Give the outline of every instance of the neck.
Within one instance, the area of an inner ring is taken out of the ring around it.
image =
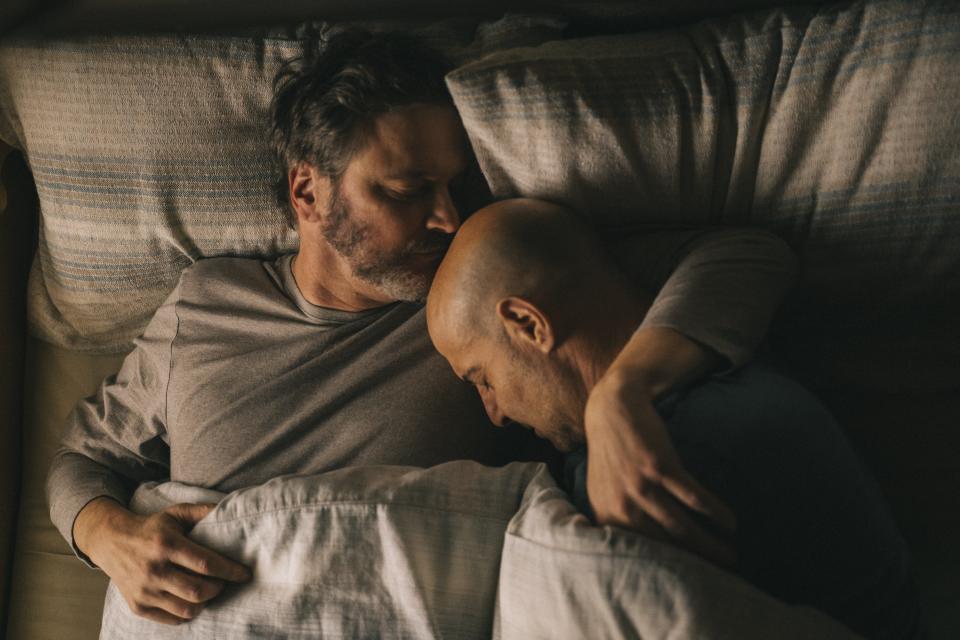
[[[301,293],[308,302],[317,306],[344,311],[357,312],[383,306],[395,301],[386,298],[372,287],[358,280],[342,256],[338,253],[323,240],[313,239],[307,242],[301,241],[301,249],[292,261],[292,270],[294,279]]]
[[[649,298],[640,294],[630,286],[617,285],[599,298],[596,307],[603,312],[590,312],[590,322],[586,324],[579,341],[575,363],[575,368],[579,373],[584,402],[599,380],[606,372],[640,325],[649,309],[651,302]]]

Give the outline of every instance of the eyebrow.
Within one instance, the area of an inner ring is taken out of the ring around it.
[[[473,376],[479,372],[479,366],[473,366],[468,369],[462,376],[462,380],[471,384],[476,384],[475,380],[473,380]]]

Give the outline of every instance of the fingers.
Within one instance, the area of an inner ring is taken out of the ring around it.
[[[148,516],[130,516],[106,535],[108,553],[103,554],[102,568],[111,578],[135,614],[159,623],[178,624],[197,615],[208,602],[223,590],[223,580],[243,581],[249,579],[250,573],[246,567],[199,545],[186,537],[185,530],[192,527],[213,509],[214,505],[185,503]]]
[[[187,572],[171,565],[169,572],[163,576],[161,586],[170,594],[190,603],[203,603],[212,599],[222,591],[224,584],[220,579],[207,578]]]
[[[181,543],[171,552],[170,561],[201,576],[207,576],[233,582],[247,582],[252,576],[250,570],[243,565],[214,552],[188,539],[184,538]]]
[[[188,602],[169,593],[160,591],[161,592],[144,592],[134,601],[128,602],[132,612],[142,617],[165,624],[179,624],[193,619],[201,612],[204,606],[203,604]]]
[[[720,565],[731,566],[736,562],[736,551],[720,538],[706,530],[674,495],[649,478],[635,478],[626,487],[622,484],[614,485],[617,490],[612,493],[600,490],[607,487],[601,484],[594,485],[597,490],[590,498],[599,524],[612,524],[640,532],[649,537],[678,545]]]
[[[139,616],[158,623],[170,625],[178,625],[187,621],[161,609],[135,605],[130,605],[130,608],[133,613]]]
[[[737,526],[736,517],[733,511],[717,497],[699,484],[696,480],[680,467],[674,473],[661,477],[661,483],[666,490],[687,507],[708,517],[729,532],[734,532]]]
[[[615,524],[638,532],[649,538],[668,543],[671,543],[671,537],[664,529],[664,528],[634,503],[632,502],[626,505],[623,522],[609,522],[609,524]]]
[[[246,582],[252,577],[248,568],[194,542],[183,536],[171,551],[169,557],[170,561],[197,574],[234,582]],[[213,504],[178,504],[165,509],[164,513],[173,519],[186,530],[190,529],[217,506]]]
[[[187,530],[191,529],[194,526],[214,509],[217,505],[205,503],[206,504],[179,504],[173,505],[164,510],[165,513],[176,520]]]
[[[725,566],[733,566],[736,561],[736,554],[733,548],[716,536],[709,533],[693,519],[671,495],[656,485],[648,485],[641,495],[637,496],[637,502],[641,509],[646,513],[664,530],[671,540],[707,559]]]

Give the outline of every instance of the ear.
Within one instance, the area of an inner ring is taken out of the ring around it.
[[[512,296],[502,299],[497,303],[496,312],[506,332],[510,339],[522,345],[531,346],[542,353],[546,354],[552,351],[555,345],[555,335],[549,319],[532,303],[521,298]]]
[[[298,163],[288,170],[289,199],[300,223],[318,222],[322,217],[326,204],[329,200],[329,192],[332,187],[330,178],[317,171],[315,167],[307,163]]]

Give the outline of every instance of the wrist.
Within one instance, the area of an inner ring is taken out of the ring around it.
[[[653,389],[644,370],[624,367],[611,367],[600,379],[589,394],[585,410],[584,429],[588,442],[593,435],[600,433],[614,425],[633,424],[631,416],[638,405],[651,404],[655,398]]]
[[[597,386],[602,388],[604,393],[619,400],[638,399],[644,398],[652,400],[666,389],[666,385],[662,377],[656,371],[639,362],[625,358],[616,360],[605,373],[602,377]]]
[[[117,519],[128,515],[126,510],[116,501],[110,497],[102,496],[92,500],[83,507],[75,519],[72,532],[74,543],[79,551],[86,555],[94,564],[100,564],[97,560],[99,543],[106,541],[108,531],[117,524]]]

